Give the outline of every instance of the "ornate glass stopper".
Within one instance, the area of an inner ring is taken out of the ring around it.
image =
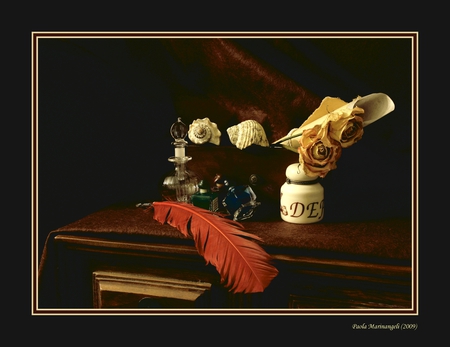
[[[173,144],[175,148],[175,157],[185,157],[185,148],[187,144],[186,140],[185,142],[185,137],[187,136],[188,132],[188,126],[182,122],[180,116],[177,121],[178,122],[173,123],[170,129],[170,133],[172,137],[173,137],[175,141],[171,144]]]

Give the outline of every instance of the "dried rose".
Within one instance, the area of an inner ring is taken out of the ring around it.
[[[307,175],[312,177],[313,176],[325,177],[329,171],[337,167],[336,162],[340,158],[342,151],[341,143],[329,137],[329,123],[322,126],[317,125],[312,128],[305,130],[299,140],[300,146],[298,149],[299,154],[299,161]]]
[[[354,107],[350,114],[344,110],[340,109],[334,112],[330,113],[327,120],[330,122],[330,130],[329,130],[331,138],[340,142],[343,148],[347,148],[349,147],[361,139],[364,132],[363,127],[363,119],[357,114],[363,114],[364,110],[358,107]]]

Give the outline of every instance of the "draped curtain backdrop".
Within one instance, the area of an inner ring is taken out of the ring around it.
[[[169,132],[171,124],[179,117],[187,124],[198,118],[209,117],[222,130],[221,145],[230,145],[226,128],[247,119],[254,119],[262,124],[270,141],[274,141],[302,123],[326,96],[339,97],[346,101],[375,92],[387,93],[396,105],[395,111],[366,128],[362,141],[343,151],[336,170],[330,172],[324,181],[329,221],[340,221],[408,217],[411,213],[411,113],[412,53],[410,40],[398,38],[247,38],[237,39],[215,38],[182,38],[170,39],[154,38],[40,38],[38,46],[38,181],[39,246],[41,251],[48,232],[115,202],[158,199],[158,180],[172,165],[166,159],[174,153]]]

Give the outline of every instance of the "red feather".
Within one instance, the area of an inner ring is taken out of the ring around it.
[[[211,263],[220,274],[222,283],[232,292],[254,293],[263,291],[278,274],[278,270],[270,263],[271,257],[255,241],[263,241],[259,237],[253,234],[243,231],[244,227],[241,223],[228,219],[207,210],[185,203],[171,201],[153,202],[154,214],[154,219],[162,224],[166,223],[176,228],[184,235],[194,239],[198,253],[203,256],[207,264]]]

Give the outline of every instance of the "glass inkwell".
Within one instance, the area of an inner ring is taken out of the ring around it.
[[[185,155],[185,148],[188,142],[184,140],[188,133],[188,126],[181,121],[181,118],[178,118],[177,122],[173,123],[170,129],[170,133],[175,141],[172,143],[174,146],[175,155],[167,159],[174,164],[175,170],[165,177],[162,184],[161,194],[163,199],[171,201],[175,201],[191,203],[191,196],[199,191],[197,176],[192,171],[188,170],[186,164],[193,158]]]
[[[222,203],[231,216],[233,220],[240,221],[251,218],[253,217],[255,210],[261,203],[256,200],[257,199],[256,195],[252,189],[249,185],[234,185],[226,179],[225,181],[225,185],[228,189],[227,193]]]
[[[191,199],[192,205],[203,208],[216,213],[219,209],[219,193],[212,191],[207,180],[201,180],[199,183],[199,192],[192,195]]]

